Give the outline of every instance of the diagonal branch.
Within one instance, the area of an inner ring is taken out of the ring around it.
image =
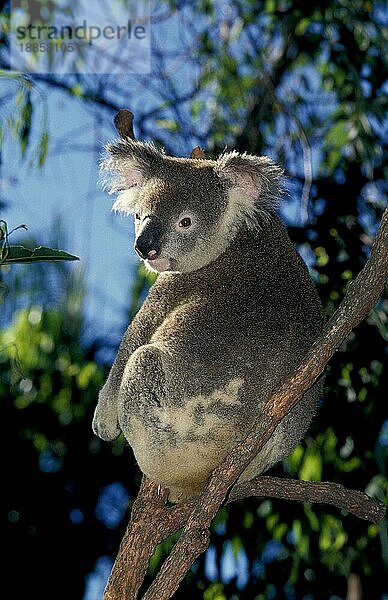
[[[105,591],[104,600],[135,600],[146,573],[148,563],[158,544],[184,526],[195,505],[195,499],[171,508],[165,505],[168,492],[159,493],[157,485],[143,477],[138,497],[133,506],[130,521],[121,543],[117,557]],[[230,492],[227,504],[253,496],[267,497],[314,503],[321,503],[333,505],[356,516],[376,523],[382,520],[385,514],[384,504],[357,490],[350,490],[339,484],[330,482],[315,482],[265,476],[259,476],[250,481],[235,485]]]

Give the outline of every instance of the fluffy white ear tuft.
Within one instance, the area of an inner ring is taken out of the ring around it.
[[[136,186],[132,187],[119,193],[112,207],[112,211],[124,213],[125,215],[134,214],[137,210],[137,205],[139,190],[140,188]]]
[[[121,138],[109,144],[105,147],[106,154],[101,161],[100,166],[101,183],[104,189],[110,193],[125,192],[118,197],[113,207],[114,210],[120,210],[126,212],[132,212],[131,205],[136,198],[139,189],[144,183],[146,179],[157,173],[162,164],[165,155],[164,150],[160,150],[152,143],[136,141],[129,138]]]
[[[241,154],[236,151],[222,153],[216,162],[215,171],[228,189],[229,201],[235,208],[236,215],[245,219],[249,225],[251,220],[253,226],[256,221],[256,217],[262,215],[268,215],[277,204],[283,192],[281,180],[284,171],[268,157],[264,156],[258,157],[246,153]]]

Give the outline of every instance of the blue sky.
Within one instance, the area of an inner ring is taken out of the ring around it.
[[[5,136],[3,172],[18,178],[15,185],[3,187],[3,195],[9,201],[2,215],[8,223],[10,229],[22,223],[28,226],[29,234],[44,244],[50,239],[50,233],[54,220],[58,217],[65,234],[66,250],[80,257],[80,265],[73,263],[73,268],[83,270],[89,290],[87,312],[90,320],[101,331],[107,333],[114,327],[121,323],[128,300],[131,274],[137,260],[132,250],[132,228],[130,220],[111,214],[110,209],[112,199],[98,187],[98,153],[70,150],[69,138],[73,131],[79,145],[92,146],[97,137],[99,147],[115,134],[112,126],[109,122],[98,128],[92,117],[83,109],[82,104],[58,92],[49,90],[47,98],[50,121],[55,121],[55,137],[46,162],[41,170],[28,168],[21,160],[17,142]],[[22,241],[26,234],[22,231],[13,234],[12,241]]]

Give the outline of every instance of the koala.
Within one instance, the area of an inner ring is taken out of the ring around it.
[[[108,191],[117,195],[112,209],[135,216],[135,250],[148,269],[157,272],[158,276],[142,306],[124,334],[115,360],[105,384],[100,392],[93,422],[93,431],[104,440],[113,440],[122,432],[132,448],[139,467],[146,476],[169,490],[169,500],[176,503],[197,495],[201,492],[211,472],[246,435],[263,413],[264,403],[300,362],[323,325],[322,307],[306,266],[294,248],[276,212],[276,206],[282,194],[282,170],[267,157],[225,151],[217,160],[189,159],[169,156],[153,144],[124,137],[107,145],[102,170]],[[283,419],[266,445],[241,475],[240,481],[250,480],[290,454],[305,434],[318,408],[321,387],[318,382]]]

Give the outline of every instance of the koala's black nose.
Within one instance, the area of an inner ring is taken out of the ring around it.
[[[160,243],[162,228],[160,221],[158,219],[151,217],[146,217],[143,222],[141,228],[135,241],[135,250],[142,259],[154,259],[158,257],[160,253]]]
[[[140,239],[135,243],[135,249],[138,255],[143,259],[155,259],[160,254],[156,249],[155,251],[154,245],[146,240]]]

